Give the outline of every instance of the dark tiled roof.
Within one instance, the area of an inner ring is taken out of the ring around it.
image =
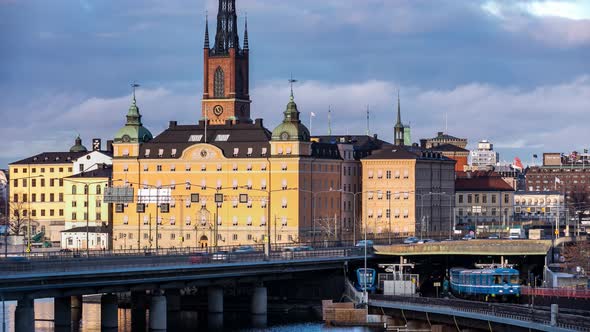
[[[108,233],[108,231],[106,227],[98,226],[89,226],[88,228],[88,232],[91,233]],[[69,232],[84,233],[87,231],[87,227],[83,226],[79,227],[77,227],[60,231],[63,232]]]
[[[339,153],[338,147],[336,144],[324,143],[318,143],[314,142],[312,145],[312,157],[324,159],[342,159]]]
[[[447,161],[455,163],[456,161],[446,157],[441,154],[441,153],[424,150],[418,147],[414,146],[405,146],[385,145],[382,149],[374,151],[371,155],[363,159],[370,159],[368,160],[377,159],[402,159],[431,160]]]
[[[380,139],[375,136],[363,135],[321,135],[319,136],[312,136],[312,141],[316,141],[320,143],[339,144],[352,144],[354,152],[354,158],[358,160],[370,155],[372,151],[380,149],[384,146],[392,144]]]
[[[455,179],[455,191],[459,192],[462,191],[513,191],[514,189],[506,182],[500,177],[495,176],[487,177],[460,178]]]
[[[71,163],[78,158],[85,155],[90,152],[45,152],[34,156],[30,157],[11,163],[10,165],[35,164],[66,164]]]
[[[428,151],[441,152],[463,152],[467,153],[470,151],[452,144],[443,144],[441,145],[435,146],[427,150],[430,150]]]
[[[96,169],[89,171],[79,173],[68,177],[69,178],[110,178],[112,175],[112,165],[106,165],[106,167],[100,167]]]
[[[443,132],[439,132],[437,136],[433,138],[431,138],[428,140],[435,141],[443,140],[450,141],[448,140],[454,141],[452,140],[459,141],[464,141],[467,139],[455,137],[444,133]]]
[[[141,145],[140,154],[140,159],[178,158],[182,155],[182,151],[192,145],[200,143],[206,143],[216,146],[222,150],[225,157],[230,158],[255,158],[266,157],[262,155],[262,148],[266,148],[267,151],[266,156],[270,156],[270,144],[271,132],[262,126],[262,120],[258,119],[253,123],[227,123],[223,125],[208,125],[205,138],[205,128],[203,120],[197,125],[178,125],[171,123],[170,127],[165,130],[151,141]],[[252,148],[252,154],[248,156],[248,148]],[[177,149],[176,154],[172,156],[172,149]],[[234,155],[234,148],[238,148],[238,154]],[[163,154],[159,157],[159,149],[163,149]],[[150,150],[149,156],[146,156],[146,149]]]

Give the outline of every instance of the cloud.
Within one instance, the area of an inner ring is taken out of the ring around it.
[[[564,48],[590,46],[590,6],[587,2],[575,1],[507,1],[491,0],[482,4],[481,8],[486,12],[497,18],[501,27],[506,31],[514,34],[527,36],[531,39],[551,47]]]
[[[472,147],[481,139],[489,139],[502,152],[525,155],[547,151],[564,151],[583,148],[590,138],[586,125],[590,120],[588,105],[590,98],[590,76],[582,76],[567,82],[554,85],[544,85],[529,89],[514,87],[503,87],[482,83],[467,84],[448,89],[433,90],[415,86],[402,86],[394,82],[373,80],[346,84],[337,84],[319,81],[301,81],[295,88],[295,97],[303,124],[308,126],[310,111],[317,114],[313,121],[313,134],[327,134],[327,107],[332,108],[332,132],[336,134],[364,134],[366,129],[365,112],[367,104],[371,111],[370,130],[386,141],[392,141],[397,105],[396,97],[397,89],[401,88],[401,106],[403,123],[411,123],[413,140],[434,136],[436,132],[445,130],[445,116],[448,120],[448,132],[453,135],[468,138]],[[0,141],[12,143],[0,151],[0,160],[9,162],[44,151],[68,150],[76,134],[80,133],[88,146],[92,137],[111,139],[118,128],[124,124],[125,115],[131,99],[130,95],[108,98],[61,94],[47,96],[29,103],[20,111],[29,118],[12,120],[0,125]],[[144,124],[156,135],[166,127],[169,120],[177,120],[181,123],[196,123],[201,116],[199,94],[157,87],[138,91],[137,97]],[[287,81],[262,81],[252,91],[252,118],[264,118],[266,127],[271,130],[282,120],[283,112],[288,101],[289,89]],[[503,155],[504,159],[512,159],[512,155]],[[19,127],[18,123],[25,123],[25,127]]]

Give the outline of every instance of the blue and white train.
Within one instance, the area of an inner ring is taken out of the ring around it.
[[[509,268],[468,269],[463,268],[452,268],[450,271],[450,287],[453,294],[458,297],[467,298],[472,298],[484,300],[492,300],[513,301],[520,296],[520,290],[519,271],[515,269]]]

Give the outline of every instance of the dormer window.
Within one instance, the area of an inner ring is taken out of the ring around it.
[[[215,137],[215,141],[228,141],[230,135],[228,134],[219,134]]]
[[[171,154],[172,157],[176,157],[177,149],[172,149]]]
[[[237,157],[239,152],[239,148],[234,148],[233,151],[233,156],[236,157]]]
[[[149,157],[150,153],[150,149],[146,149],[145,152],[144,156],[147,157]]]
[[[191,142],[200,142],[203,136],[204,135],[190,135],[188,141]]]
[[[252,156],[253,148],[249,147],[247,150],[247,156],[250,157]]]
[[[164,149],[159,149],[158,152],[158,157],[163,157],[164,151]]]
[[[265,147],[263,147],[261,152],[262,156],[266,156],[267,152],[267,148]]]

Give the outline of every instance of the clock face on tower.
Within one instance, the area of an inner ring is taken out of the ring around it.
[[[215,107],[214,105],[213,111],[214,115],[218,116],[219,117],[223,112],[223,107],[220,105],[216,105]]]
[[[286,132],[282,132],[280,136],[282,138],[280,139],[287,140],[289,139],[289,134]]]

